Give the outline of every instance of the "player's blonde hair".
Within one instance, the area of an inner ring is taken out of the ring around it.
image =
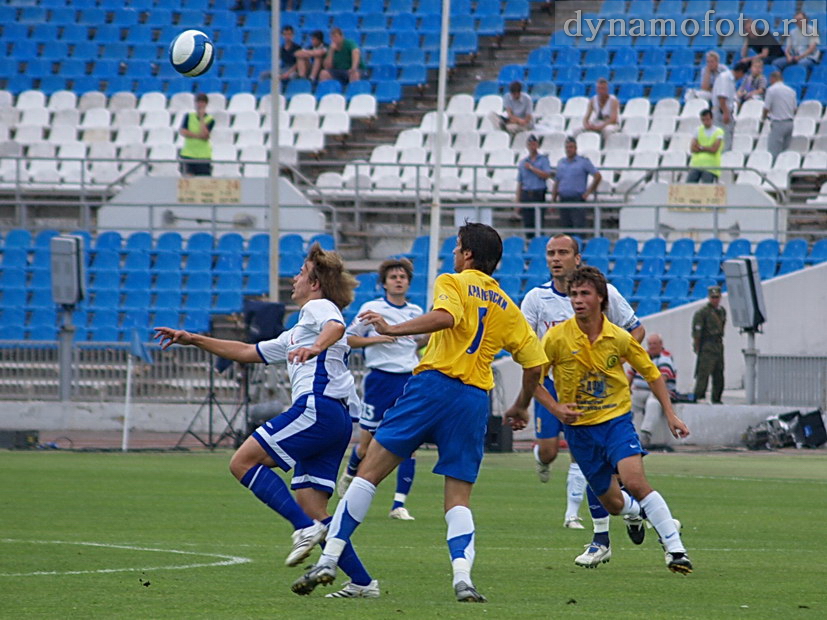
[[[319,282],[324,297],[343,309],[352,303],[354,296],[354,290],[359,284],[350,272],[346,270],[343,260],[337,252],[323,250],[318,243],[314,243],[308,253],[306,261],[311,267],[309,275],[310,282]]]

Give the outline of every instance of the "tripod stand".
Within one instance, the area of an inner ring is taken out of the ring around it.
[[[176,448],[180,447],[187,435],[191,435],[205,447],[214,450],[224,439],[239,436],[233,428],[233,422],[244,404],[244,402],[230,419],[215,394],[214,376],[216,371],[214,365],[214,356],[210,355],[208,394],[202,402],[187,428],[179,439],[175,446]],[[207,433],[206,438],[198,434],[194,429],[202,414],[205,409],[207,410]],[[219,411],[226,425],[223,431],[216,437],[214,433],[214,409]],[[247,401],[245,385],[244,401]]]

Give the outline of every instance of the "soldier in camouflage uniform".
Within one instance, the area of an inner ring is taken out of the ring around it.
[[[708,379],[712,375],[712,384],[711,403],[720,403],[724,385],[724,359],[723,338],[726,319],[726,310],[720,306],[721,290],[720,286],[712,286],[708,288],[709,303],[695,313],[692,324],[693,350],[698,355],[695,372],[696,382],[694,392],[697,400],[703,399],[706,394]]]

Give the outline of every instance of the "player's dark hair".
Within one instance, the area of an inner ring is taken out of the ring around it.
[[[608,306],[608,291],[606,279],[604,275],[598,268],[591,266],[580,266],[566,276],[566,290],[567,294],[574,286],[590,283],[594,287],[597,294],[602,298],[601,311],[605,312]]]
[[[710,109],[706,108],[702,110],[701,109],[700,115],[699,113],[700,118],[704,118],[708,116],[712,117],[712,112]]]
[[[379,281],[383,286],[389,272],[396,269],[400,269],[404,270],[408,278],[408,281],[411,282],[413,277],[413,265],[407,258],[393,258],[385,260],[381,263],[378,269]]]
[[[288,24],[282,27],[282,33],[286,32],[290,32],[292,33],[294,32],[294,28],[289,24]]]
[[[194,101],[208,103],[208,96],[204,93],[199,93],[194,96]]]
[[[350,272],[346,270],[343,260],[337,252],[323,250],[318,243],[314,243],[308,253],[306,261],[312,268],[309,274],[310,282],[319,282],[324,297],[342,309],[349,305],[354,300],[354,290],[359,284]]]
[[[553,236],[552,239],[567,239],[570,241],[572,249],[574,256],[580,255],[579,243],[577,239],[569,235],[562,233],[560,233]]]
[[[488,275],[492,274],[501,260],[503,250],[502,239],[495,229],[490,226],[480,223],[471,223],[467,222],[459,228],[458,234],[461,251],[471,251],[473,258],[474,268]]]

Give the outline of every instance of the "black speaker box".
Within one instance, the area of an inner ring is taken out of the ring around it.
[[[488,422],[485,445],[486,452],[513,452],[513,429],[509,425],[504,425],[502,417],[489,415]]]
[[[795,438],[797,443],[809,448],[818,448],[827,442],[827,430],[825,427],[821,410],[818,409],[813,411],[802,413],[799,416],[797,425],[795,429]]]
[[[39,432],[35,430],[0,430],[0,449],[33,449],[37,447],[39,443]]]

